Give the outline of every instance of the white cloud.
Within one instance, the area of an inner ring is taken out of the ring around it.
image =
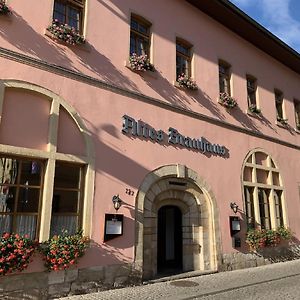
[[[291,0],[262,0],[262,6],[263,10],[264,22],[269,30],[274,34],[291,46],[300,49],[300,23],[293,18],[290,13],[289,7]]]

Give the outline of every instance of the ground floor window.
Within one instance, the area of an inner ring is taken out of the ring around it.
[[[5,156],[0,157],[0,234],[6,232],[13,233],[18,233],[22,235],[28,235],[31,239],[38,238],[39,226],[41,219],[42,196],[44,187],[44,177],[46,165],[46,160],[20,158]],[[81,215],[83,203],[83,197],[84,167],[79,164],[64,163],[56,160],[53,191],[53,199],[46,199],[46,201],[52,201],[52,211],[50,231],[50,236],[66,231],[71,234],[75,233],[81,226]]]
[[[68,163],[56,162],[54,184],[52,208],[50,235],[54,235],[66,231],[71,234],[73,234],[78,230],[81,225],[81,218],[83,191],[83,176],[84,168],[81,166]]]
[[[285,226],[286,224],[284,207],[284,190],[279,170],[271,157],[262,151],[253,151],[246,157],[243,170],[243,185],[245,205],[245,209],[247,224],[248,228],[275,229],[281,226]]]

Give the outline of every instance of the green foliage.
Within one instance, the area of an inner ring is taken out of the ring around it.
[[[55,236],[43,243],[41,245],[40,249],[43,255],[43,259],[45,260],[45,266],[49,271],[53,270],[55,271],[59,270],[63,270],[77,263],[79,258],[83,256],[87,247],[89,241],[88,238],[83,236],[81,230],[79,232],[73,235],[68,235],[66,232],[61,235]]]

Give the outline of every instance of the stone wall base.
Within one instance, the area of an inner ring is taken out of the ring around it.
[[[71,295],[82,294],[96,292],[114,288],[140,284],[141,282],[141,274],[134,269],[133,264],[121,264],[117,265],[101,266],[81,269],[71,269],[63,271],[53,272],[45,272],[11,275],[0,278],[0,299],[34,299],[39,300],[56,298]]]
[[[228,271],[247,268],[255,267],[269,264],[278,262],[282,262],[296,259],[300,259],[300,245],[294,245],[287,247],[272,247],[264,248],[256,252],[252,253],[244,253],[240,252],[225,254],[221,256],[219,271]]]

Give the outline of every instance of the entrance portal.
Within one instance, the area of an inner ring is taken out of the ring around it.
[[[180,209],[175,206],[168,205],[160,208],[158,212],[158,226],[157,230],[158,235],[157,244],[157,267],[158,273],[162,273],[167,274],[177,273],[182,271],[182,214]]]

